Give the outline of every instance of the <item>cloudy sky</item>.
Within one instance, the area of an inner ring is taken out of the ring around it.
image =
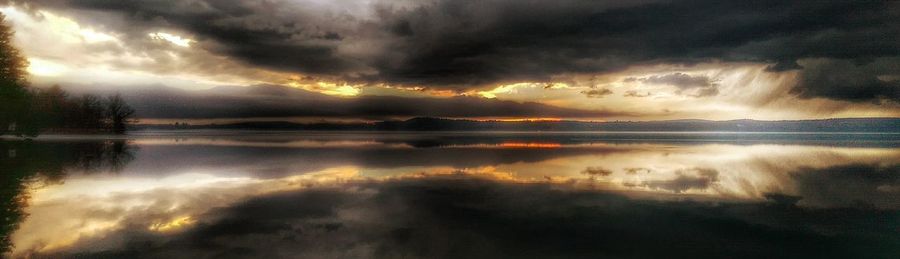
[[[346,119],[373,119],[433,116],[464,118],[561,118],[591,120],[726,119],[800,119],[844,117],[900,116],[900,3],[893,1],[640,1],[387,0],[1,0],[3,14],[16,31],[16,42],[31,62],[32,83],[37,87],[58,84],[74,92],[122,92],[138,109],[138,114],[145,119],[309,118]]]

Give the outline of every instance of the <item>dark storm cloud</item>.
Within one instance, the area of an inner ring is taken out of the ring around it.
[[[176,1],[31,0],[18,2],[78,14],[82,20],[95,20],[101,13],[127,17],[127,24],[106,26],[128,32],[142,32],[150,28],[172,28],[196,35],[203,47],[251,64],[281,70],[316,74],[348,81],[416,85],[459,90],[505,82],[530,81],[552,81],[554,77],[566,74],[615,72],[633,65],[654,64],[692,64],[711,61],[759,62],[770,64],[769,71],[803,70],[804,77],[796,88],[800,96],[850,100],[896,99],[896,85],[870,80],[886,75],[877,73],[864,74],[867,82],[838,87],[863,90],[842,90],[816,84],[817,67],[800,66],[797,62],[804,59],[817,58],[866,64],[900,55],[900,6],[896,1],[783,1],[779,0],[747,1],[692,0],[678,1],[586,1],[438,0],[418,2],[380,1],[362,6],[357,3],[332,3],[339,8],[327,5],[287,1],[232,1],[186,0]],[[697,95],[714,95],[713,89]]]
[[[870,101],[879,102],[885,100],[891,100],[896,101],[900,100],[900,60],[895,59],[891,61],[882,60],[870,62],[854,62],[846,60],[817,60],[806,63],[806,68],[801,73],[800,82],[791,90],[802,98],[822,97],[827,98],[840,99],[857,102]],[[894,78],[878,78],[885,75],[890,75]]]
[[[91,238],[116,240],[127,245],[107,250],[90,249],[90,244],[103,241],[87,240],[74,253],[62,248],[54,254],[38,254],[34,256],[92,258],[277,258],[286,257],[319,258],[566,258],[741,257],[853,257],[862,251],[876,258],[898,253],[896,230],[885,226],[882,222],[897,222],[897,212],[862,209],[804,209],[789,204],[776,206],[767,202],[751,203],[635,200],[614,193],[566,190],[543,184],[513,184],[460,177],[435,177],[422,179],[351,183],[339,188],[316,188],[278,193],[254,198],[197,215],[197,223],[184,231],[168,235],[148,232],[140,223],[130,230]]]
[[[542,117],[589,118],[635,114],[612,111],[565,108],[531,102],[518,102],[462,96],[442,98],[379,96],[363,96],[355,98],[341,98],[295,88],[267,85],[250,87],[219,87],[211,89],[194,91],[182,90],[160,86],[153,86],[123,90],[101,90],[102,87],[85,87],[74,92],[107,94],[111,91],[118,91],[138,111],[136,115],[140,118],[199,119],[213,118],[308,117],[358,118],[383,119],[387,118],[424,116],[441,117]]]
[[[412,35],[394,43],[411,52],[399,62],[379,66],[380,76],[399,81],[469,85],[509,80],[543,80],[560,73],[601,72],[615,71],[634,64],[666,62],[687,64],[715,59],[734,61],[754,61],[786,64],[800,58],[813,57],[857,58],[898,55],[896,27],[891,22],[897,15],[887,2],[758,1],[748,2],[710,1],[682,1],[622,4],[616,7],[605,1],[528,1],[440,1],[407,13],[395,13],[393,20],[409,23]]]

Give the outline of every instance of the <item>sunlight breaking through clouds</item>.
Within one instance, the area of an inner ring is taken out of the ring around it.
[[[29,73],[40,76],[45,76],[52,77],[59,76],[71,70],[65,65],[42,59],[36,58],[29,58],[29,65],[27,69]]]
[[[118,38],[111,34],[99,31],[93,28],[83,26],[74,20],[63,16],[60,16],[52,12],[40,10],[33,14],[26,13],[14,7],[9,6],[0,8],[0,12],[13,21],[13,25],[27,30],[20,30],[19,33],[28,34],[32,33],[32,30],[42,30],[46,33],[55,35],[57,40],[64,43],[77,43],[94,44],[108,42],[121,42]],[[32,19],[31,15],[35,15]]]
[[[154,231],[161,232],[165,232],[176,231],[182,228],[188,227],[197,221],[190,216],[181,216],[166,222],[162,222],[154,223],[148,227],[149,230]]]
[[[193,40],[176,35],[171,34],[162,32],[152,33],[148,34],[149,37],[156,40],[163,40],[175,45],[182,47],[190,47]]]

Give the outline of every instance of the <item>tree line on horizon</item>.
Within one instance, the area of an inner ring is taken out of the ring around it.
[[[59,132],[96,133],[111,133],[120,134],[124,133],[135,112],[133,108],[129,106],[119,94],[104,97],[88,94],[77,96],[72,96],[57,85],[47,89],[42,89],[31,87],[27,79],[27,73],[28,61],[13,44],[14,31],[6,22],[5,17],[0,13],[0,135],[10,135],[26,137],[33,137],[45,131]]]

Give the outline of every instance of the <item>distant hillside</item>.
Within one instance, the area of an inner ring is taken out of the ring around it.
[[[238,129],[261,130],[288,130],[401,131],[634,131],[655,131],[674,132],[697,131],[754,132],[900,132],[900,118],[855,118],[812,120],[772,121],[744,120],[715,121],[703,120],[684,120],[625,122],[546,121],[484,121],[420,117],[401,121],[386,121],[371,123],[302,123],[280,122],[249,122],[213,125],[140,125],[137,129]]]

